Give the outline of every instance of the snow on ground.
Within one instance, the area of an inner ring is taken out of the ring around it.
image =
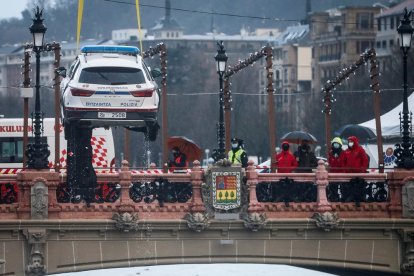
[[[111,269],[97,270],[78,272],[56,274],[52,274],[56,276],[96,276],[94,275],[105,276],[113,275],[120,276],[200,276],[243,276],[262,275],[305,276],[321,276],[334,275],[317,271],[285,265],[250,264],[184,264],[182,265],[169,265],[149,266]]]

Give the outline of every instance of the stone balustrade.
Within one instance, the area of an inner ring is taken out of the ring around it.
[[[92,203],[88,206],[82,202],[78,203],[60,203],[56,192],[59,186],[66,182],[66,175],[50,171],[25,170],[14,175],[0,175],[0,183],[2,200],[6,192],[6,185],[18,187],[16,203],[0,202],[0,218],[5,219],[33,219],[37,217],[53,219],[107,219],[112,217],[114,213],[137,213],[140,219],[182,219],[189,213],[202,213],[206,211],[205,197],[203,199],[203,188],[206,184],[206,171],[200,167],[200,163],[196,160],[192,169],[183,173],[164,173],[153,165],[148,169],[148,173],[134,173],[129,167],[128,162],[124,161],[120,170],[114,173],[97,173],[98,183],[115,183],[119,190],[118,198],[113,202]],[[258,173],[252,161],[249,161],[249,165],[244,171],[244,178],[241,184],[247,186],[248,200],[247,213],[265,213],[268,218],[310,218],[314,213],[335,212],[342,218],[403,218],[403,188],[405,184],[413,182],[413,171],[398,170],[388,173],[361,173],[357,174],[335,173],[328,172],[323,161],[319,161],[318,168],[312,173]],[[187,184],[191,186],[190,197],[185,201],[177,201],[171,202],[167,199],[155,198],[138,201],[131,196],[131,186],[144,187],[146,182],[165,181],[171,185]],[[367,186],[377,190],[381,188],[384,194],[381,200],[372,200],[365,194],[353,201],[347,198],[345,189],[353,181],[358,185],[364,185],[359,183],[375,183]],[[287,196],[281,199],[276,196],[279,190],[293,182],[298,195],[305,186],[310,195],[302,202],[299,196],[293,197],[289,196],[290,190],[286,192]],[[268,193],[277,193],[272,197],[263,199],[263,187],[269,189]],[[46,193],[47,197],[42,199],[42,193]]]

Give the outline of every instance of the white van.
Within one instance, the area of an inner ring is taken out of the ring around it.
[[[23,156],[24,152],[23,147],[23,118],[0,118],[0,174],[15,174],[23,168]],[[93,168],[100,169],[109,168],[113,166],[115,161],[114,143],[111,129],[107,130],[103,128],[95,128],[92,133],[91,144],[93,152]],[[50,168],[54,168],[55,152],[55,143],[54,118],[45,118],[43,126],[44,128],[43,137],[49,145],[50,155],[48,159]],[[60,134],[60,158],[61,168],[66,169],[67,142],[64,138],[63,126],[59,124]],[[32,122],[29,118],[28,129],[29,144],[35,139],[32,133]]]

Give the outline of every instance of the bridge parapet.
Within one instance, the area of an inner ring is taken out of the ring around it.
[[[109,183],[112,190],[106,193],[101,190],[96,201],[89,206],[71,201],[62,201],[60,197],[61,188],[66,182],[66,175],[48,171],[38,171],[26,170],[14,175],[0,175],[1,197],[0,212],[1,218],[14,219],[31,219],[31,188],[37,183],[44,183],[48,190],[48,219],[83,219],[92,218],[109,219],[115,213],[129,212],[138,214],[140,219],[182,219],[189,213],[206,213],[206,202],[202,190],[207,184],[208,170],[202,170],[197,160],[192,169],[183,173],[164,173],[152,166],[148,170],[157,173],[134,174],[125,160],[120,170],[114,173],[97,173],[97,180],[101,188]],[[265,214],[267,218],[311,218],[315,213],[334,212],[341,218],[399,218],[403,216],[403,188],[405,183],[412,182],[414,175],[411,171],[397,170],[387,173],[329,173],[321,160],[317,169],[311,173],[258,173],[252,161],[243,173],[242,185],[246,187],[248,202],[247,213]],[[414,212],[414,204],[410,210],[409,215]],[[103,200],[106,195],[109,200]]]

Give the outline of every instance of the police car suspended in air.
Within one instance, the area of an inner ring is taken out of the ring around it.
[[[66,130],[74,125],[84,127],[101,127],[122,126],[132,130],[144,132],[149,140],[155,141],[159,127],[157,120],[159,101],[158,86],[153,78],[162,75],[158,69],[150,71],[144,62],[137,47],[113,45],[92,45],[82,47],[80,53],[70,67],[67,73],[63,67],[57,72],[64,77],[61,83],[61,90],[62,120]],[[65,132],[65,136],[70,135]]]

